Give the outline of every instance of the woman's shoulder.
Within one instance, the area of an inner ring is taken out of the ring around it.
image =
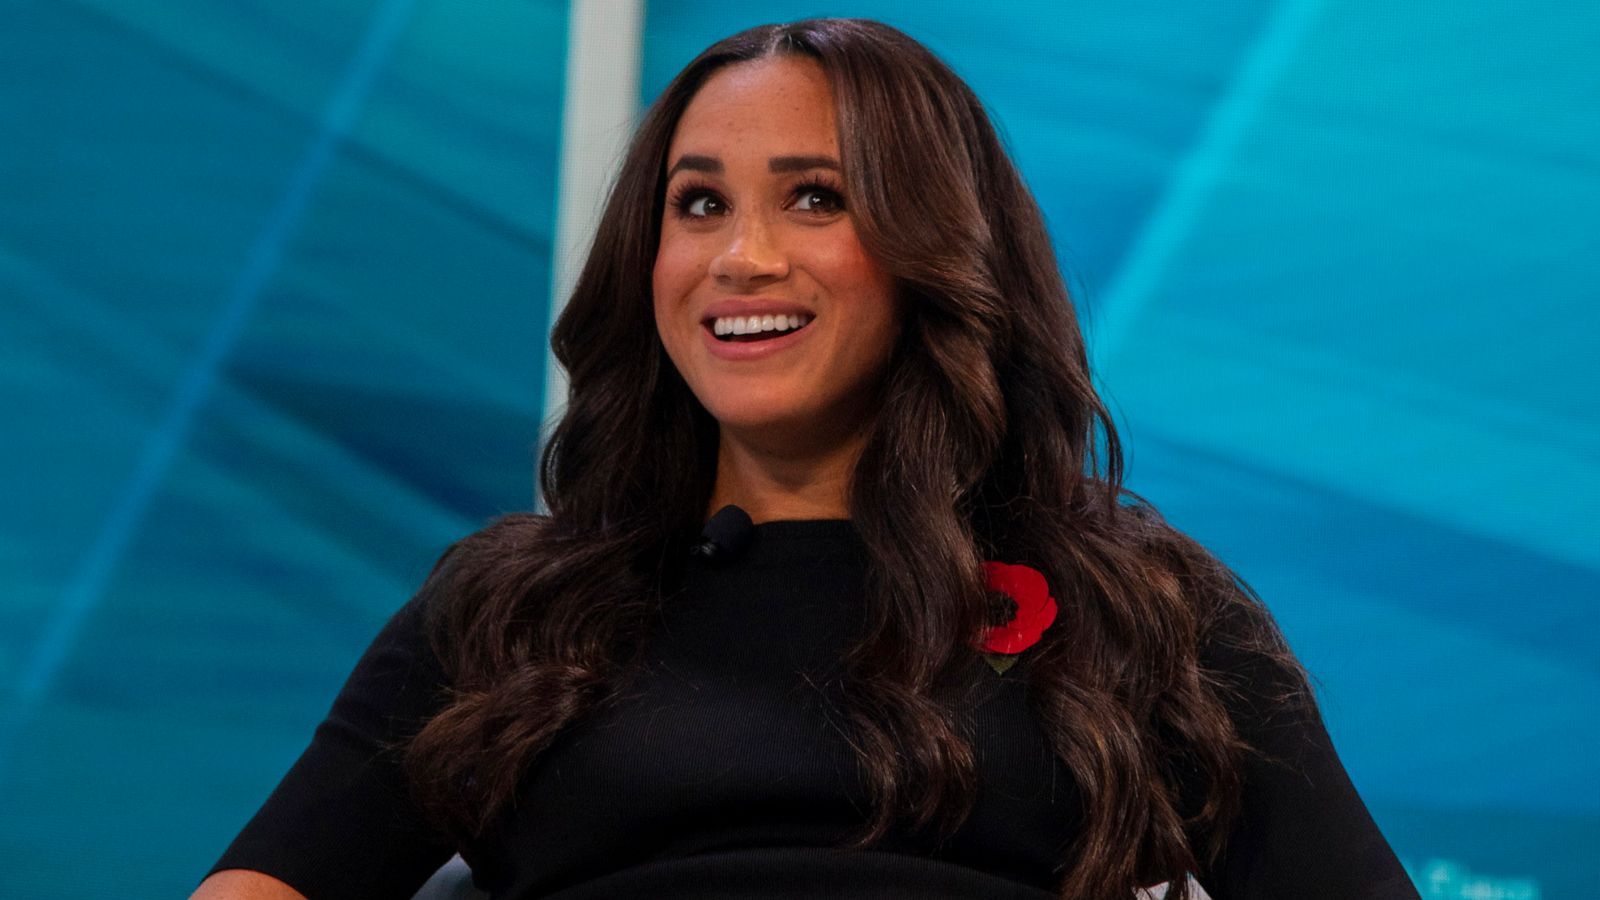
[[[549,515],[532,512],[514,512],[499,515],[476,530],[459,538],[446,549],[439,560],[441,564],[460,559],[465,556],[524,548],[530,543],[548,539],[552,532],[552,519]]]
[[[1138,497],[1119,508],[1124,533],[1141,546],[1145,558],[1153,564],[1152,577],[1166,582],[1190,618],[1198,665],[1224,693],[1268,694],[1277,700],[1289,699],[1291,695],[1309,695],[1307,675],[1291,650],[1267,603],[1241,576],[1195,538],[1170,523],[1151,505]]]
[[[549,517],[531,512],[519,512],[499,516],[478,529],[454,540],[436,558],[430,571],[409,601],[395,616],[418,629],[435,633],[449,629],[448,616],[462,598],[482,589],[484,583],[528,556],[529,550],[546,541],[549,530]]]
[[[478,529],[454,540],[438,556],[420,592],[431,597],[461,589],[463,579],[470,579],[476,574],[502,567],[509,562],[526,558],[528,551],[549,542],[552,530],[550,516],[531,512],[518,512],[500,515]]]

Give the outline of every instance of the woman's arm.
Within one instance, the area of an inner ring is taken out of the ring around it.
[[[1197,878],[1214,900],[1264,900],[1287,897],[1309,900],[1418,900],[1417,892],[1346,773],[1326,729],[1316,703],[1301,679],[1265,654],[1245,649],[1224,631],[1208,640],[1202,662],[1238,687],[1228,704],[1240,736],[1258,752],[1244,759],[1241,814],[1233,824],[1221,860]],[[1249,627],[1248,615],[1234,615],[1233,627]]]
[[[247,870],[235,869],[216,872],[204,880],[189,900],[307,900],[304,896],[283,882],[264,874]]]
[[[451,841],[435,831],[412,798],[400,755],[404,743],[444,702],[447,681],[427,635],[427,611],[436,600],[438,584],[434,578],[392,618],[360,659],[309,745],[259,810],[212,867],[197,897],[306,897],[312,900],[407,900],[455,851]],[[222,893],[207,895],[214,881]]]

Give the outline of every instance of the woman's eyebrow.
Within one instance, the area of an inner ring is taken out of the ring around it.
[[[669,168],[665,176],[669,179],[680,170],[687,170],[703,172],[711,174],[720,174],[723,170],[723,166],[720,160],[714,157],[698,155],[685,155]]]
[[[837,160],[829,156],[815,155],[810,156],[794,155],[773,157],[769,159],[769,171],[777,174],[801,171],[818,168],[837,170],[841,168]],[[724,166],[717,157],[690,154],[682,156],[667,171],[666,176],[668,180],[680,170],[696,171],[711,174],[722,174]]]
[[[825,156],[780,156],[769,159],[769,171],[773,173],[787,173],[819,168],[840,170],[839,162],[831,157]]]

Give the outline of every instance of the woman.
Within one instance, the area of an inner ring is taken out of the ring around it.
[[[1193,873],[1215,898],[1416,896],[1338,763],[1301,672],[1264,610],[1221,564],[1121,490],[1119,443],[1090,381],[1084,346],[1039,213],[972,92],[927,50],[894,29],[864,20],[822,20],[753,29],[718,43],[688,65],[650,109],[630,149],[578,286],[554,333],[554,352],[570,374],[571,400],[541,463],[549,516],[510,516],[457,544],[365,655],[309,748],[196,896],[405,897],[457,849],[484,888],[504,897],[1118,897]],[[705,542],[711,558],[692,556],[710,514],[740,506],[757,524]]]

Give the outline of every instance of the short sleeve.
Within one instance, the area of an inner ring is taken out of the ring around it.
[[[411,601],[395,613],[361,657],[305,751],[210,871],[246,869],[268,874],[292,886],[311,900],[384,900],[410,897],[455,851],[448,841],[426,825],[408,790],[397,745],[414,734],[443,705],[446,679],[428,638],[427,615],[438,573]]]
[[[1218,864],[1197,879],[1215,900],[1264,900],[1288,897],[1310,900],[1415,900],[1419,895],[1358,794],[1339,759],[1313,699],[1294,677],[1264,654],[1247,650],[1224,637],[1208,641],[1201,662],[1236,686],[1229,708],[1242,738],[1257,751],[1244,761],[1242,805]]]

